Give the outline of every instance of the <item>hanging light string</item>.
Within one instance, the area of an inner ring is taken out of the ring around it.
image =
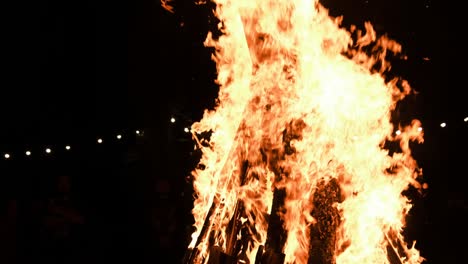
[[[177,115],[173,115],[169,118],[169,122],[173,125],[180,123],[183,125],[183,132],[187,134],[191,132],[190,124],[193,123],[191,119],[184,116]],[[4,152],[2,157],[6,160],[9,160],[13,158],[13,154],[10,152]],[[52,147],[46,147],[42,149],[47,156],[53,153]],[[25,149],[23,155],[28,157],[33,155],[32,149]],[[96,144],[104,144],[104,139],[101,137],[96,137]],[[133,130],[134,134],[138,136],[142,136],[144,131],[140,130]],[[448,127],[448,122],[440,122],[439,125],[440,128],[444,128]],[[72,145],[66,145],[61,147],[65,149],[65,151],[72,151]],[[123,135],[121,134],[115,134],[115,140],[123,140]],[[468,116],[463,119],[464,124],[468,124]],[[401,134],[401,130],[396,130],[395,133],[397,135]],[[423,127],[419,127],[418,130],[421,131],[423,130]]]
[[[19,154],[21,152],[3,152],[3,158],[4,160],[8,160],[15,159],[13,158],[20,156],[25,157],[29,157],[36,156],[37,154],[35,150],[33,153],[33,148],[25,148],[23,151],[23,155]],[[71,144],[66,144],[59,147],[53,148],[50,146],[42,147],[40,151],[36,151],[39,152],[45,155],[51,155],[55,152],[64,150],[67,152],[72,151],[72,148],[73,149]],[[119,134],[114,134],[114,136],[115,140],[119,141],[123,140],[123,134],[121,133],[117,133]],[[96,141],[95,142],[99,145],[104,143],[104,138],[102,137],[96,137]],[[140,130],[135,130],[131,133],[133,133],[137,136],[142,136],[144,131]],[[15,155],[12,154],[14,153]]]

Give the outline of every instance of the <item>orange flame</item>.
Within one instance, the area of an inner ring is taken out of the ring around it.
[[[173,0],[160,0],[161,4],[161,8],[162,7],[166,10],[172,13],[174,13],[174,7],[171,5]]]
[[[414,245],[407,245],[402,234],[406,216],[411,208],[411,201],[401,193],[411,186],[421,188],[417,180],[421,173],[409,147],[409,141],[424,141],[417,119],[410,126],[400,128],[401,133],[393,137],[394,128],[390,120],[390,115],[396,104],[412,91],[407,81],[397,78],[386,82],[384,74],[392,67],[385,59],[388,53],[398,54],[402,47],[396,42],[384,36],[378,38],[370,23],[365,23],[365,33],[353,27],[348,31],[341,27],[342,17],[331,18],[325,8],[316,0],[217,0],[216,14],[221,22],[219,26],[223,33],[218,39],[209,32],[204,45],[216,48],[213,58],[217,65],[218,103],[214,110],[206,110],[202,119],[192,125],[193,136],[202,152],[199,166],[193,170],[195,195],[193,211],[195,231],[189,248],[198,251],[193,263],[206,263],[212,246],[216,246],[229,255],[242,252],[245,262],[254,263],[260,247],[266,244],[269,221],[268,216],[275,213],[280,216],[287,235],[282,250],[285,263],[307,263],[316,244],[311,229],[326,218],[336,224],[334,239],[330,244],[331,263],[389,263],[389,249],[403,263],[422,263],[424,259]],[[323,204],[332,193],[324,191],[324,184],[336,182],[339,188],[329,208],[329,215],[320,215]],[[278,211],[272,212],[275,190],[284,190],[284,204]],[[242,209],[239,219],[244,230],[230,235],[230,221]],[[383,146],[385,141],[400,142],[401,151],[391,154]],[[233,252],[232,242],[247,239],[240,251]],[[211,131],[210,139],[202,139],[198,134]]]

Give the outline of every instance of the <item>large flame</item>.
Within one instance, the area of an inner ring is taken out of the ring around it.
[[[402,193],[411,186],[422,188],[417,180],[422,172],[412,157],[409,142],[423,140],[417,119],[410,126],[395,128],[389,118],[397,103],[412,91],[408,82],[399,78],[388,80],[385,75],[390,69],[390,63],[385,60],[389,53],[399,54],[402,46],[385,36],[378,37],[371,24],[366,23],[363,31],[353,27],[348,31],[341,24],[343,19],[329,16],[328,11],[316,0],[216,0],[216,15],[220,20],[221,37],[208,33],[205,44],[215,48],[214,60],[217,66],[217,82],[220,88],[216,108],[205,111],[203,118],[191,126],[194,138],[202,152],[199,166],[193,171],[195,195],[193,211],[195,231],[189,248],[198,251],[193,263],[206,263],[213,245],[229,255],[243,253],[238,258],[254,264],[260,246],[268,245],[267,236],[271,214],[277,214],[287,235],[280,250],[285,256],[284,263],[308,263],[317,241],[330,244],[330,263],[390,263],[389,250],[403,263],[420,263],[424,261],[414,244],[407,245],[402,234],[406,217],[411,207],[411,201]],[[321,230],[327,226],[335,226],[328,241],[315,236],[314,227]],[[243,227],[233,238],[231,220],[239,210],[243,211],[238,217]],[[283,205],[272,212],[275,194],[280,189],[283,193]],[[399,142],[399,150],[391,153],[383,147],[385,142]],[[245,241],[238,247],[234,253],[232,241]],[[198,136],[207,132],[211,133],[209,139]],[[395,134],[397,128],[402,133]]]

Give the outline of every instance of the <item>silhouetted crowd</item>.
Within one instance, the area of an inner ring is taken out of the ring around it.
[[[0,211],[0,264],[18,264],[41,263],[56,264],[107,263],[122,261],[129,263],[155,263],[162,259],[169,259],[169,263],[179,263],[189,238],[191,197],[189,188],[184,187],[175,173],[151,170],[141,157],[134,159],[135,153],[125,147],[119,151],[111,150],[83,159],[79,165],[70,167],[54,164],[26,167],[20,168],[19,164],[2,169],[0,173],[3,177],[0,187],[1,202]]]

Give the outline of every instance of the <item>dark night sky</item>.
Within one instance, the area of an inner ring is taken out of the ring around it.
[[[9,87],[2,89],[1,117],[7,129],[2,129],[2,138],[32,136],[41,132],[44,136],[61,130],[90,129],[97,127],[126,127],[142,121],[141,104],[161,103],[177,105],[183,111],[190,113],[197,112],[206,107],[216,94],[215,87],[209,84],[213,78],[213,66],[209,59],[209,53],[201,46],[208,27],[206,8],[190,4],[191,1],[175,1],[179,9],[175,15],[160,9],[158,1],[94,1],[75,3],[64,3],[60,1],[47,1],[33,6],[25,12],[20,5],[14,7],[19,10],[13,18],[6,21],[7,41],[10,47],[5,52],[9,59],[4,75]],[[370,1],[327,1],[322,3],[331,9],[332,15],[344,14],[345,23],[360,25],[365,21],[371,21],[379,33],[387,33],[402,44],[409,58],[395,71],[412,81],[414,88],[422,92],[423,114],[438,121],[456,115],[464,117],[461,87],[452,87],[447,81],[451,55],[455,46],[447,43],[452,36],[447,14],[432,1]],[[430,57],[430,62],[423,61],[422,57]],[[178,25],[182,22],[186,25],[182,28]]]
[[[10,15],[3,18],[3,43],[8,43],[3,50],[3,86],[0,92],[0,152],[21,150],[24,145],[56,144],[68,141],[80,144],[89,139],[93,141],[97,134],[126,129],[144,128],[150,138],[147,153],[161,172],[172,173],[167,165],[185,161],[187,146],[175,145],[183,135],[172,131],[168,121],[173,114],[189,125],[191,120],[200,119],[202,110],[212,106],[217,92],[213,65],[209,52],[202,44],[210,25],[207,18],[210,11],[203,5],[196,5],[189,1],[175,0],[176,14],[170,13],[160,7],[159,1],[136,0],[132,1],[48,1],[30,3],[19,2],[3,8]],[[460,165],[466,163],[467,125],[462,119],[468,115],[468,108],[463,95],[465,89],[463,67],[466,50],[461,39],[463,33],[456,7],[449,7],[435,1],[424,0],[398,1],[376,0],[323,0],[323,4],[330,9],[331,15],[343,15],[345,24],[361,25],[370,20],[379,34],[385,33],[402,44],[409,60],[396,63],[393,71],[407,79],[420,94],[400,109],[400,117],[421,119],[425,128],[426,144],[416,152],[426,170],[429,183],[434,187],[426,202],[421,202],[418,208],[423,225],[412,232],[426,240],[424,251],[436,263],[463,246],[454,242],[457,234],[466,234],[466,226],[460,232],[458,224],[463,223],[458,212],[447,211],[447,195],[467,197],[463,185],[457,184],[467,172]],[[184,165],[177,172],[181,178],[188,165]],[[446,251],[447,243],[454,245],[455,249]],[[447,128],[439,127],[440,122],[447,122]]]

